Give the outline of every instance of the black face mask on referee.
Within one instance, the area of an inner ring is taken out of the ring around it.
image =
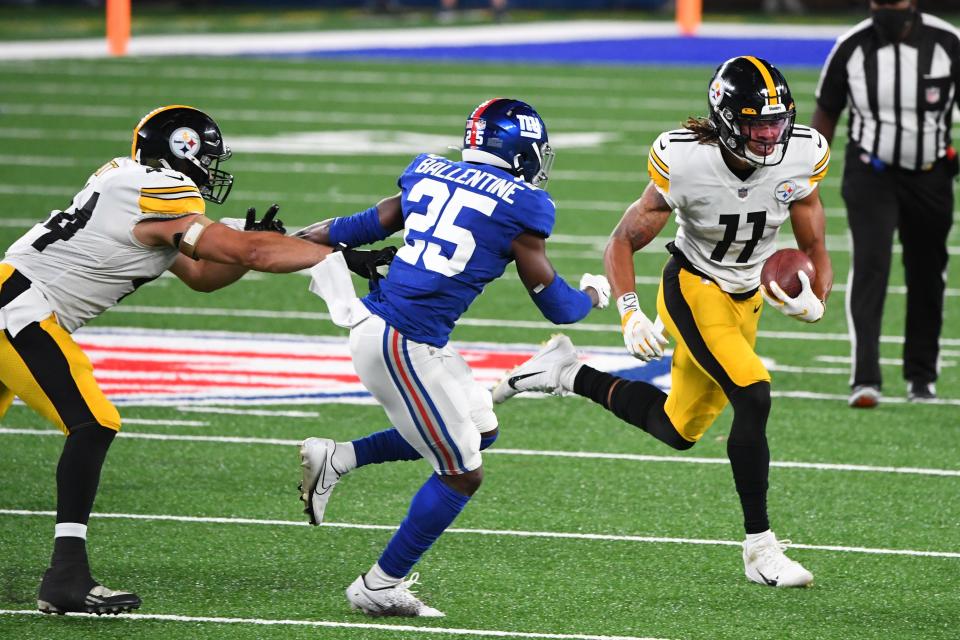
[[[875,1],[871,3],[871,12],[874,28],[887,42],[898,42],[902,40],[908,35],[916,16],[916,7],[911,3],[903,8],[896,8],[880,7],[876,5],[890,4],[897,5],[901,2],[884,3]]]

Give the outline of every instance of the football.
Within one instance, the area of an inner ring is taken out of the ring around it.
[[[761,273],[761,283],[770,292],[770,283],[774,280],[789,297],[796,297],[802,291],[802,285],[798,275],[799,271],[804,271],[812,282],[815,276],[815,269],[813,263],[807,255],[798,249],[787,248],[776,251],[764,263]]]

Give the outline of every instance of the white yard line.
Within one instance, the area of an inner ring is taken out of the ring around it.
[[[150,315],[170,315],[266,318],[329,321],[329,313],[300,311],[280,311],[257,309],[198,308],[190,307],[163,307],[123,304],[110,309],[109,313],[140,313]],[[461,318],[457,324],[463,326],[493,327],[558,331],[557,325],[544,321],[531,321],[473,318]],[[848,342],[850,337],[844,333],[831,333],[812,331],[770,331],[760,330],[757,335],[762,338],[788,340]],[[562,326],[563,331],[578,331],[598,333],[620,332],[620,325],[588,323],[581,323]],[[903,344],[903,336],[881,336],[881,342],[887,344]],[[948,338],[940,338],[941,347],[960,346],[960,339]]]
[[[284,124],[288,130],[294,125],[317,124],[356,127],[361,126],[414,127],[417,131],[430,130],[455,131],[454,127],[462,129],[464,118],[463,110],[446,114],[435,113],[427,120],[420,114],[385,113],[367,113],[355,111],[314,110],[292,109],[228,109],[217,109],[217,117],[221,119],[261,124],[267,122]],[[33,119],[60,119],[64,117],[94,118],[127,122],[142,117],[144,107],[95,104],[55,104],[40,102],[0,103],[0,112],[10,116],[29,116]],[[591,120],[590,127],[592,131],[638,132],[656,133],[677,128],[677,119],[649,120],[632,118],[621,120]],[[584,126],[583,120],[559,117],[550,119],[551,131],[555,134],[565,129],[580,131]],[[450,135],[453,142],[458,140],[457,135]]]
[[[205,57],[203,65],[193,67],[182,65],[160,68],[138,58],[114,59],[109,66],[98,62],[71,61],[54,64],[47,62],[0,62],[0,68],[8,74],[25,73],[33,82],[39,76],[74,77],[86,79],[93,75],[98,77],[143,78],[149,65],[149,77],[181,81],[198,80],[206,82],[214,75],[219,83],[237,82],[244,87],[268,81],[273,85],[285,82],[319,86],[386,85],[404,87],[419,85],[433,92],[441,91],[448,87],[459,91],[464,85],[463,73],[443,73],[433,69],[413,71],[392,67],[389,71],[354,69],[323,69],[307,68],[297,65],[251,64],[249,60],[236,60]],[[590,91],[599,96],[617,94],[620,88],[628,96],[635,96],[635,84],[624,80],[622,67],[594,67],[586,74],[565,73],[562,77],[531,74],[527,68],[517,68],[518,73],[512,74],[510,66],[501,66],[502,74],[470,73],[470,86],[485,90],[511,87],[524,92],[557,90],[560,94],[575,95]],[[656,81],[660,92],[696,94],[702,92],[703,82],[675,75]],[[816,82],[796,80],[790,82],[794,93],[814,93]]]
[[[391,633],[406,632],[410,633],[459,635],[474,637],[496,637],[559,640],[663,640],[657,638],[645,637],[579,634],[566,634],[476,629],[417,626],[405,624],[392,624],[360,623],[314,620],[246,618],[199,616],[190,616],[171,614],[154,614],[126,613],[120,616],[102,618],[93,614],[70,613],[65,615],[78,618],[96,618],[99,623],[109,620],[129,621],[134,620],[198,623],[266,626],[303,627],[376,630]],[[40,611],[32,610],[0,609],[0,615],[22,616],[43,615]]]
[[[552,246],[570,245],[590,250],[572,251],[557,248],[549,252],[552,257],[599,260],[608,236],[579,236],[575,234],[555,234],[550,237],[549,242]],[[377,198],[354,194],[345,194],[334,190],[325,193],[311,194],[297,194],[293,197],[285,198],[283,194],[270,192],[246,192],[238,191],[239,197],[255,200],[300,200],[316,203],[364,203],[372,202]],[[47,197],[68,197],[75,192],[71,187],[55,187],[39,185],[17,185],[0,183],[0,195],[33,195]],[[16,218],[0,218],[0,226],[25,230],[42,221],[41,218]],[[842,253],[849,252],[849,241],[846,235],[826,236],[830,251]],[[605,211],[612,212],[614,203],[578,201],[559,201],[583,210],[592,207],[606,207]],[[658,285],[660,280],[659,276],[637,276],[636,282],[640,284]],[[892,285],[887,288],[889,294],[906,295],[907,289],[902,285]],[[665,253],[657,249],[655,255],[651,249],[640,255],[664,259]],[[785,236],[777,246],[794,248],[796,243]],[[960,255],[960,246],[950,244],[947,251],[952,255]],[[950,288],[945,291],[948,297],[960,296],[960,289]],[[842,282],[833,287],[834,292],[846,291],[846,285]],[[895,254],[901,253],[901,249],[899,243],[893,247]],[[255,273],[247,275],[247,279],[262,277]],[[307,270],[298,273],[309,275]],[[960,228],[955,233],[960,238]],[[504,277],[513,277],[511,272]],[[297,230],[291,227],[290,232]]]
[[[624,117],[632,117],[644,111],[663,110],[672,113],[695,113],[704,109],[703,99],[690,97],[619,97],[570,93],[570,95],[552,96],[535,105],[542,111],[565,108],[578,109],[626,110],[628,114]],[[368,91],[328,88],[319,96],[314,88],[277,88],[270,89],[271,103],[292,101],[316,103],[319,97],[325,103],[366,104],[371,97]],[[477,91],[464,92],[448,91],[439,92],[405,91],[398,87],[390,92],[390,104],[424,105],[433,108],[439,105],[449,106],[461,111],[470,109],[477,100]],[[24,96],[28,99],[40,95],[89,97],[91,90],[90,82],[34,82],[0,83],[0,96]],[[259,101],[263,95],[262,87],[226,87],[208,84],[198,84],[191,88],[191,96],[196,103],[205,104],[212,100],[246,100]],[[132,97],[151,98],[164,94],[166,90],[162,85],[131,85],[126,83],[96,87],[97,95],[103,97],[117,97],[128,99]]]
[[[484,454],[630,461],[640,462],[721,465],[729,465],[727,458],[714,458],[683,456],[667,456],[596,452],[491,448]],[[771,461],[771,467],[829,471],[916,475],[943,477],[960,477],[960,470],[826,463],[791,461]],[[172,442],[198,442],[232,444],[266,445],[295,447],[301,445],[301,439],[292,439],[228,436],[142,433],[138,432],[120,431],[119,437],[133,439]],[[60,430],[0,427],[0,435],[55,436],[62,436]]]
[[[223,407],[209,407],[199,406],[184,405],[176,407],[176,410],[185,413],[204,413],[234,415],[241,415],[271,417],[279,417],[311,419],[320,417],[320,413],[309,411],[260,410],[258,409],[238,409]],[[127,423],[132,421],[125,418],[122,422]]]
[[[449,528],[444,533],[454,534],[597,541],[742,547],[742,541],[692,538],[541,531]],[[301,527],[310,526],[308,522],[300,520],[295,521],[270,519],[186,516],[159,514],[95,513],[90,514],[94,518],[151,521],[165,521],[208,524],[227,524],[269,526],[292,526]],[[860,547],[855,546],[799,544],[790,544],[792,548],[812,550],[883,555],[946,558],[960,558],[959,552]],[[322,527],[384,531],[395,531],[397,526],[388,525],[323,522]],[[0,509],[0,515],[53,517],[57,514],[53,511],[21,510],[16,509]]]
[[[122,423],[127,424],[151,425],[168,426],[185,426],[200,427],[209,426],[208,422],[192,420],[172,420],[150,419],[128,418],[124,418]]]

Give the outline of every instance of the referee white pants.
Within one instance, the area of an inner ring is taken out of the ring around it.
[[[466,361],[450,345],[440,348],[409,340],[374,314],[350,330],[350,348],[355,368],[363,384],[383,407],[393,425],[406,440],[429,461],[439,475],[457,475],[479,468],[482,462],[480,447],[481,434],[496,429],[498,422],[493,410],[490,393],[476,382]]]

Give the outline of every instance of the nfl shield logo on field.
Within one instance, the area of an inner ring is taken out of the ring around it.
[[[928,104],[934,104],[939,102],[941,94],[940,87],[933,86],[931,87],[927,87],[925,91],[925,99]]]

